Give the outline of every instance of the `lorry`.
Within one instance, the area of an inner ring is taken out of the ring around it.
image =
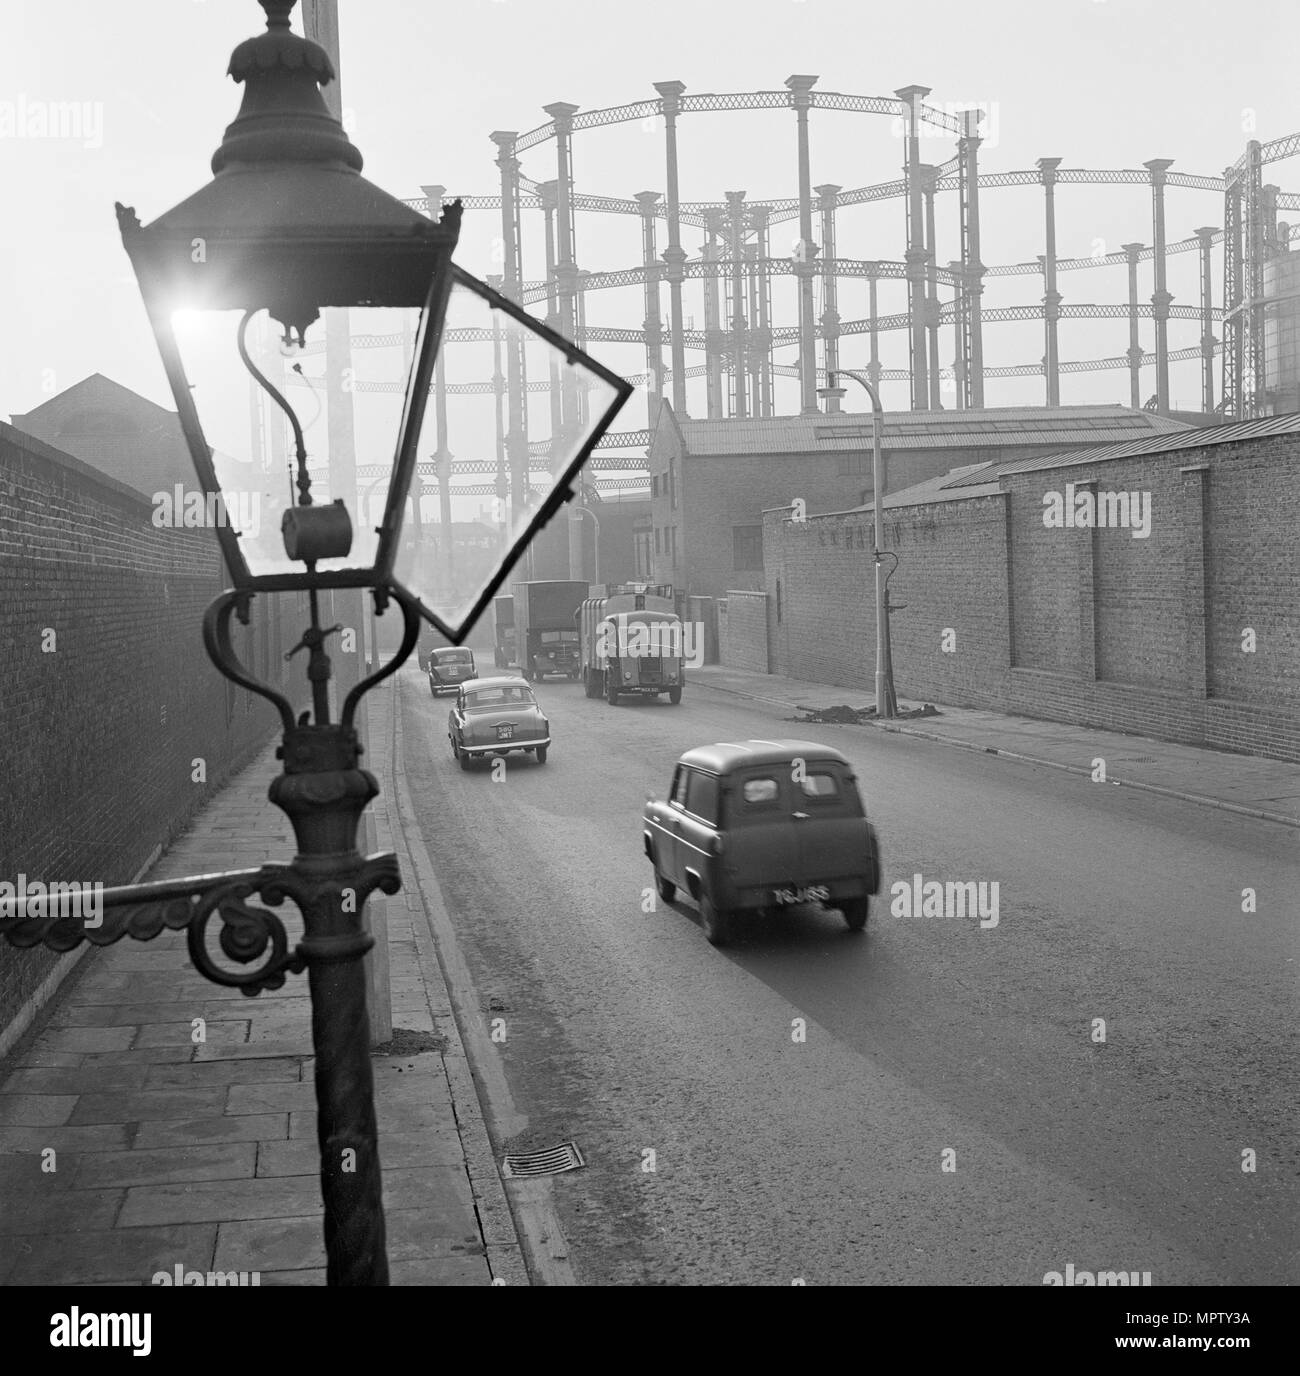
[[[672,705],[680,704],[684,683],[684,647],[682,622],[676,612],[671,585],[629,584],[607,590],[605,595],[584,600],[577,614],[582,671],[585,691],[589,698],[604,697],[610,705],[617,705],[623,697],[667,695]]]
[[[496,597],[493,602],[494,620],[494,663],[497,668],[508,669],[515,665],[515,634],[513,604],[513,597],[507,594]]]
[[[562,675],[574,680],[578,677],[580,665],[575,614],[589,592],[586,581],[566,580],[517,581],[512,587],[516,661],[521,675],[531,682],[549,675]]]

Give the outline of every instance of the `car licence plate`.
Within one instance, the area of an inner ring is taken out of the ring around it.
[[[787,887],[773,890],[773,902],[778,905],[793,905],[817,901],[828,901],[830,894],[829,887],[825,885],[812,885],[798,888]]]
[[[507,740],[513,738],[514,728],[512,724],[503,724],[497,726],[497,731],[498,739]]]

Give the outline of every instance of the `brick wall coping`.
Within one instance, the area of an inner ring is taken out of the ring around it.
[[[62,467],[79,478],[90,481],[119,497],[126,498],[135,506],[147,510],[152,508],[152,501],[147,495],[73,456],[7,423],[0,422],[0,460],[4,455],[4,446],[11,446],[47,463]]]

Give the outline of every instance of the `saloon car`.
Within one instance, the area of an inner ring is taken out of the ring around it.
[[[839,751],[816,742],[752,740],[695,747],[680,756],[666,800],[647,802],[643,820],[644,851],[653,867],[659,896],[667,903],[680,889],[697,903],[706,937],[714,945],[725,945],[747,918],[761,911],[786,911],[812,902],[840,910],[850,930],[861,931],[867,922],[870,895],[878,894],[881,880],[878,838],[866,816],[851,763]]]
[[[457,692],[462,683],[477,676],[474,654],[470,649],[458,647],[439,647],[430,651],[427,663],[427,670],[431,692],[436,696],[448,692]]]
[[[517,676],[495,676],[469,680],[459,687],[456,702],[449,715],[448,734],[453,755],[467,771],[475,757],[502,755],[515,751],[532,753],[539,764],[545,764],[551,740],[548,720],[543,714],[529,683]]]

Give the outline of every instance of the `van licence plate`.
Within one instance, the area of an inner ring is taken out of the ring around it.
[[[817,901],[826,902],[830,896],[829,886],[823,885],[812,885],[795,888],[779,888],[773,890],[773,902],[778,905],[793,905]]]

